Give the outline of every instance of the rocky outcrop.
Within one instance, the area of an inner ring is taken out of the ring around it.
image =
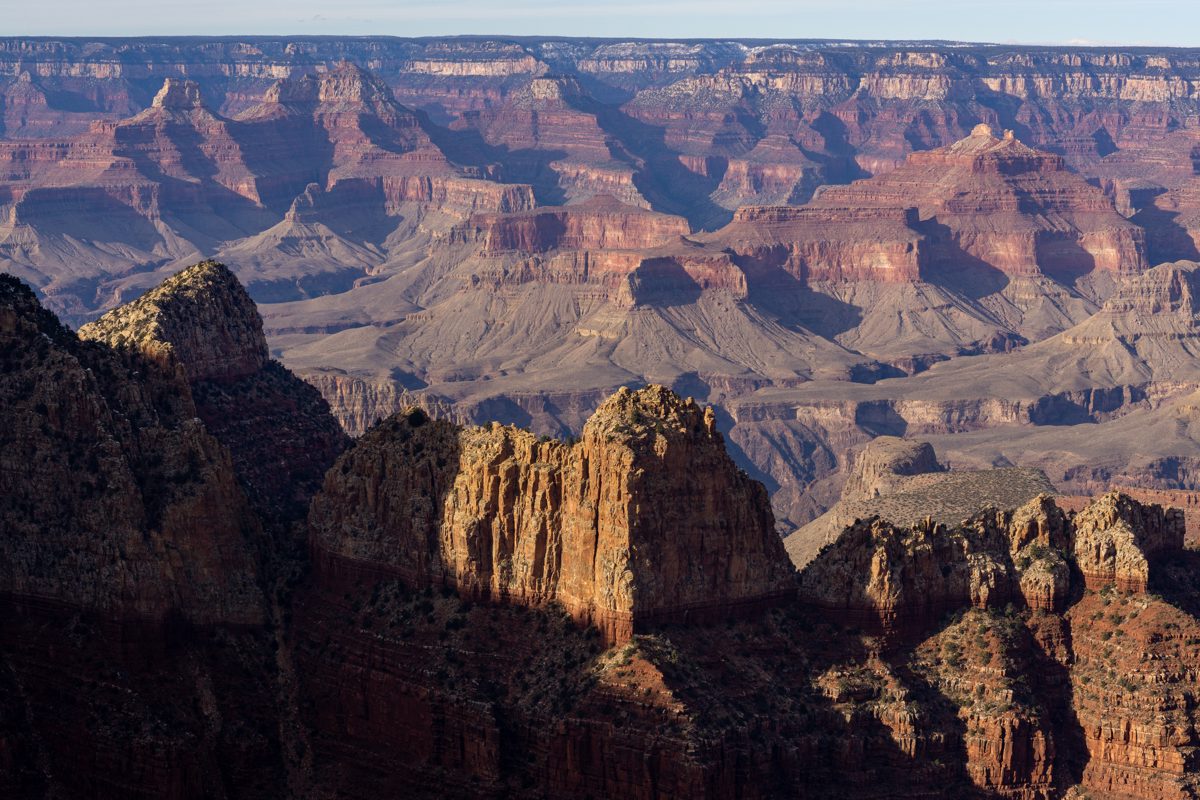
[[[658,622],[722,618],[744,607],[761,607],[787,594],[791,571],[776,535],[764,488],[741,473],[727,457],[711,413],[654,386],[635,393],[623,389],[603,404],[585,426],[579,444],[542,440],[513,428],[465,428],[430,419],[418,409],[395,416],[372,430],[333,468],[309,515],[314,557],[328,580],[353,581],[355,575],[394,576],[418,585],[452,586],[465,596],[541,606],[556,600],[577,619],[597,625],[611,641],[626,641],[635,632]]]
[[[1107,494],[1092,503],[1074,518],[1074,558],[1088,588],[1100,588],[1110,584],[1125,592],[1145,592],[1150,582],[1150,560],[1159,553],[1182,550],[1184,539],[1184,513],[1178,509],[1164,509],[1158,505],[1145,506],[1130,498],[1117,494]]]
[[[996,608],[1017,600],[1035,610],[1062,611],[1069,596],[1071,570],[1076,570],[1088,589],[1114,588],[1122,592],[1145,593],[1150,580],[1150,560],[1183,549],[1183,512],[1154,505],[1146,506],[1116,492],[1099,497],[1081,512],[1067,518],[1046,494],[1011,512],[989,511],[951,527],[928,520],[904,528],[877,518],[854,522],[801,572],[802,599],[894,635],[927,629],[947,610],[966,607]]]
[[[268,519],[302,517],[325,472],[348,442],[318,391],[270,359],[261,321],[253,301],[227,266],[208,260],[184,270],[136,300],[81,328],[79,335],[154,363],[165,373],[178,373],[189,385],[198,415],[212,434],[231,451],[236,472],[260,512]]]
[[[188,381],[188,355],[200,356],[195,374],[212,375],[224,354],[237,369],[259,350],[230,335],[242,320],[220,319],[239,305],[214,284],[188,297],[186,281],[172,284],[183,310],[161,292],[141,309],[140,324],[178,335],[179,348],[136,335],[123,347],[77,337],[39,306],[30,290],[9,276],[0,276],[0,404],[5,409],[0,434],[0,587],[0,672],[5,698],[0,730],[5,752],[30,759],[25,767],[3,766],[4,785],[22,796],[169,797],[268,796],[287,780],[281,743],[278,674],[269,621],[274,615],[264,587],[274,582],[267,562],[284,558],[267,546],[272,520],[260,519],[237,478],[237,460],[201,420]],[[211,347],[185,332],[187,324],[212,325]],[[235,426],[243,407],[235,403],[225,424]],[[201,309],[211,291],[213,308]]]
[[[1113,493],[1102,497],[1071,518],[1062,513],[1044,497],[1010,515],[988,515],[953,529],[925,524],[902,531],[881,522],[859,523],[825,551],[803,575],[801,597],[829,609],[834,595],[842,596],[838,611],[858,624],[875,625],[888,636],[921,639],[947,609],[974,607],[916,646],[913,652],[959,709],[965,728],[967,770],[976,786],[1007,795],[1026,781],[1045,781],[1052,772],[1056,783],[1102,797],[1189,797],[1195,792],[1193,714],[1181,698],[1194,687],[1195,676],[1174,666],[1188,660],[1196,624],[1194,590],[1179,582],[1195,560],[1183,552],[1181,515]],[[999,653],[1001,674],[1023,662],[1023,682],[994,694],[995,669],[975,673],[978,665],[996,663],[987,609],[1032,608],[1023,629],[1008,624],[1007,647]],[[1172,599],[1144,593],[1152,582]]]
[[[41,325],[0,352],[16,439],[3,443],[4,534],[15,555],[0,640],[0,793],[16,796],[278,796],[545,796],[879,796],[1114,797],[1195,795],[1195,570],[1168,514],[1116,510],[1059,515],[1044,501],[1012,511],[1008,499],[1046,480],[1011,463],[1041,466],[1064,491],[1140,481],[1184,494],[1196,486],[1195,283],[1186,264],[1139,273],[1137,233],[1104,200],[1149,232],[1150,263],[1195,255],[1195,53],[995,46],[471,39],[288,39],[193,41],[0,41],[0,119],[11,141],[0,142],[0,263],[37,284],[49,305],[81,323],[211,252],[232,264],[273,318],[274,346],[319,375],[356,431],[419,399],[433,416],[518,422],[539,432],[573,432],[615,386],[653,380],[705,398],[740,458],[804,521],[837,499],[841,458],[880,433],[930,437],[952,470],[934,473],[925,456],[878,459],[849,491],[897,516],[856,535],[867,556],[830,548],[818,561],[839,593],[834,611],[791,603],[715,626],[659,625],[712,617],[702,592],[731,607],[754,594],[734,556],[766,536],[742,487],[705,507],[727,465],[662,434],[666,449],[624,441],[563,446],[505,428],[463,430],[410,423],[411,445],[372,434],[363,446],[391,470],[353,496],[369,508],[392,476],[405,491],[388,524],[429,549],[386,549],[368,513],[351,525],[370,558],[319,555],[318,569],[266,574],[231,533],[251,503],[247,539],[276,554],[256,528],[298,520],[339,445],[318,399],[264,355],[246,303],[168,333],[150,313],[104,332],[139,344],[116,353]],[[628,604],[609,572],[565,573],[568,498],[582,538],[651,536],[598,511],[681,534],[682,549],[630,548],[631,580]],[[601,193],[640,209],[547,237],[524,218],[588,217],[588,197]],[[496,223],[519,246],[482,253],[470,215]],[[612,649],[556,612],[555,602],[629,640]],[[250,611],[258,583],[269,586],[274,640]],[[454,504],[425,507],[420,488],[437,484]],[[627,463],[634,494],[604,495]],[[348,486],[371,472],[366,454],[351,473],[329,477]],[[979,122],[1015,128],[1013,139],[970,131]],[[425,552],[451,555],[397,571],[392,565]],[[1005,509],[959,526],[984,501]],[[38,357],[37,379],[16,361]]]
[[[822,547],[836,540],[846,528],[859,520],[878,517],[901,528],[929,521],[951,525],[975,516],[987,508],[1011,511],[1024,507],[1034,498],[1054,491],[1053,485],[1036,469],[1008,467],[984,470],[947,470],[939,461],[930,443],[883,435],[870,441],[855,454],[838,501],[826,512],[786,537],[785,546],[797,568],[804,568]]]
[[[450,233],[450,241],[472,247],[477,255],[463,263],[471,268],[470,289],[502,290],[520,286],[547,285],[578,287],[580,298],[603,298],[622,309],[692,303],[701,292],[717,290],[742,300],[748,295],[747,275],[728,251],[688,239],[688,224],[683,218],[660,214],[625,205],[608,196],[555,210],[545,209],[518,214],[477,214]]]
[[[233,381],[259,371],[266,365],[269,356],[261,322],[253,302],[230,271],[220,263],[207,261],[180,272],[134,302],[123,306],[80,329],[81,337],[104,342],[115,348],[128,348],[159,364],[167,371],[180,369],[190,382],[209,380]]]
[[[1013,575],[1010,570],[1002,520],[991,514],[963,526],[951,529],[928,521],[904,530],[880,520],[858,522],[845,530],[832,544],[823,549],[802,574],[801,597],[808,602],[844,615],[845,619],[891,634],[919,631],[949,611],[964,607],[985,608],[998,603],[1001,607],[1013,599]]]
[[[13,601],[64,605],[126,621],[159,623],[176,616],[198,624],[258,624],[264,619],[251,547],[260,527],[235,479],[229,453],[199,422],[186,383],[151,360],[121,357],[107,348],[80,341],[38,305],[29,289],[10,277],[3,276],[0,333],[6,339],[3,375],[6,415],[2,496],[4,529],[0,593]]]
[[[901,478],[908,476],[941,472],[943,468],[938,462],[933,447],[926,442],[907,440],[896,437],[881,436],[871,441],[857,456],[844,488],[842,498],[848,500],[876,498],[894,491]]]
[[[475,211],[521,211],[533,207],[533,196],[529,186],[504,186],[481,180],[455,167],[430,137],[417,114],[396,101],[389,87],[377,76],[352,63],[344,61],[325,73],[297,75],[280,81],[265,94],[263,102],[238,115],[265,162],[277,168],[273,181],[288,201],[307,186],[317,165],[325,191],[334,191],[342,184],[367,186],[380,196],[383,213],[397,217],[412,203],[463,218]]]

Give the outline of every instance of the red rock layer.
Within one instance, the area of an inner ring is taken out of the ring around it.
[[[477,214],[450,234],[450,241],[478,245],[471,285],[514,286],[530,283],[561,284],[595,288],[597,294],[622,307],[692,301],[698,292],[721,289],[743,299],[747,293],[747,277],[728,252],[687,239],[688,227],[684,218],[659,214],[620,203],[611,197],[596,197],[581,204],[514,214]]]
[[[916,210],[911,208],[827,207],[749,207],[738,209],[731,224],[712,235],[715,242],[731,249],[741,257],[748,272],[762,274],[774,269],[782,269],[800,281],[857,281],[910,282],[919,280],[929,263],[929,247],[925,237],[915,229],[918,221]]]
[[[642,250],[672,243],[690,232],[685,219],[647,211],[623,204],[611,197],[597,197],[582,204],[558,208],[545,208],[518,214],[474,214],[463,230],[463,234],[481,242],[483,253],[490,255],[513,251],[528,254],[542,253],[556,249],[585,250]]]
[[[0,562],[5,624],[0,631],[0,785],[16,796],[275,797],[282,791],[344,797],[412,796],[847,797],[1009,797],[1188,798],[1200,791],[1196,762],[1197,558],[1181,548],[1180,516],[1109,494],[1072,518],[1043,497],[1013,513],[989,513],[958,527],[858,523],[818,556],[802,577],[798,604],[762,488],[732,466],[709,413],[656,387],[611,397],[573,446],[508,428],[464,429],[410,411],[374,428],[330,471],[310,517],[316,570],[276,573],[277,638],[266,635],[258,568],[221,526],[247,510],[222,447],[196,420],[183,357],[202,341],[166,351],[161,335],[189,318],[207,319],[232,352],[259,352],[247,321],[184,311],[207,296],[232,315],[250,309],[225,271],[209,263],[187,277],[208,289],[192,299],[183,279],[99,326],[109,336],[130,335],[120,354],[61,329],[14,280],[0,286],[0,391],[17,424],[1,430]],[[932,467],[923,449],[908,447],[863,469],[865,495],[875,472]],[[593,620],[621,644],[608,648],[577,620]],[[140,355],[154,341],[176,370]],[[838,616],[884,634],[872,637],[835,623]]]
[[[582,441],[572,446],[537,439],[516,429],[460,429],[447,423],[430,421],[420,410],[398,415],[369,433],[332,471],[310,514],[313,552],[325,581],[353,583],[355,575],[400,577],[413,584],[456,587],[464,596],[502,599],[538,607],[556,600],[576,618],[597,625],[611,641],[624,641],[650,623],[723,615],[772,602],[787,592],[790,570],[762,488],[736,469],[725,453],[711,414],[657,386],[633,394],[624,389],[604,403],[584,428]],[[377,469],[381,460],[388,465],[386,484]]]
[[[1112,488],[1144,504],[1156,504],[1166,508],[1174,508],[1182,511],[1185,518],[1185,545],[1194,548],[1200,541],[1200,495],[1195,492],[1146,488],[1122,485]],[[1092,496],[1056,496],[1056,503],[1065,510],[1080,511],[1090,503]]]
[[[1028,148],[1007,131],[1002,139],[994,136],[987,125],[979,125],[969,137],[947,147],[911,154],[899,168],[885,175],[841,187],[829,187],[812,203],[816,208],[869,207],[902,208],[917,207],[932,244],[930,257],[945,269],[960,268],[964,259],[974,259],[1009,275],[1053,274],[1076,275],[1094,270],[1139,271],[1147,266],[1142,231],[1116,214],[1111,201],[1102,192],[1067,170],[1062,157]]]

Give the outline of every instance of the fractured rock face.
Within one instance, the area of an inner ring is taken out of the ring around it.
[[[189,381],[210,380],[234,380],[263,369],[269,357],[260,319],[253,302],[227,267],[216,262],[206,261],[179,273],[134,302],[118,308],[79,330],[82,337],[106,342],[115,348],[130,347],[161,364],[181,365]]]
[[[189,384],[199,416],[213,435],[231,450],[236,471],[260,511],[268,518],[300,518],[326,471],[348,442],[318,391],[270,359],[256,305],[229,269],[218,262],[206,261],[183,270],[137,300],[116,309],[80,329],[81,338],[100,341],[158,364],[162,370],[181,373]]]
[[[659,386],[634,392],[623,389],[599,407],[576,444],[539,440],[524,431],[503,427],[461,429],[415,410],[397,415],[371,431],[333,467],[309,517],[316,559],[329,574],[395,575],[421,585],[451,585],[464,594],[537,606],[558,600],[577,619],[595,623],[612,640],[624,640],[648,623],[724,617],[743,607],[769,603],[787,593],[792,573],[774,529],[765,489],[737,469],[726,454],[711,413]]]
[[[1123,592],[1145,593],[1149,582],[1149,560],[1156,555],[1183,550],[1183,512],[1154,505],[1145,506],[1115,491],[1101,497],[1070,519],[1045,495],[1012,512],[987,511],[952,528],[929,520],[905,528],[877,519],[855,522],[833,543],[827,546],[801,574],[801,596],[805,601],[890,633],[909,633],[929,626],[948,610],[961,607],[998,608],[1013,600],[1042,611],[1062,610],[1070,589],[1070,569],[1077,568],[1089,590],[1112,586]]]
[[[39,306],[28,289],[9,276],[0,276],[0,336],[4,341],[0,386],[5,414],[0,481],[0,594],[19,602],[63,604],[124,621],[159,623],[174,615],[198,624],[257,624],[263,615],[250,543],[261,529],[235,479],[228,451],[198,421],[186,385],[170,372],[159,374],[151,360],[123,359],[106,347],[79,340]]]
[[[1098,498],[1074,518],[1074,557],[1088,587],[1096,589],[1112,583],[1123,592],[1146,592],[1150,577],[1149,558],[1160,552],[1178,551],[1183,548],[1185,527],[1184,512],[1179,509],[1165,509],[1156,505],[1143,505],[1128,497],[1115,493],[1110,493]]]
[[[987,514],[953,529],[929,521],[903,529],[878,519],[856,522],[828,547],[801,573],[801,597],[811,603],[846,615],[847,619],[885,632],[902,633],[931,623],[950,610],[966,606],[980,608],[1005,604],[1013,599],[1013,574],[1008,562],[1004,520],[996,514]]]

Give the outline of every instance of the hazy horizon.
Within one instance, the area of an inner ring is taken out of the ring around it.
[[[6,14],[7,36],[291,36],[336,35],[417,37],[461,35],[684,39],[938,40],[979,43],[1047,45],[1200,47],[1200,4],[1175,0],[1145,0],[1136,4],[1103,0],[997,0],[982,2],[924,0],[902,4],[885,0],[628,0],[598,1],[532,0],[503,4],[477,0],[453,0],[436,4],[406,0],[354,0],[336,5],[315,0],[273,1],[253,3],[218,0],[199,7],[195,3],[121,0],[100,6],[83,0],[59,0],[48,4],[19,5]]]

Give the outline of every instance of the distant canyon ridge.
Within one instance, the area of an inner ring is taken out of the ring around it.
[[[229,265],[260,307],[271,354],[319,389],[346,430],[355,435],[410,403],[461,423],[498,420],[554,435],[576,435],[602,400],[621,387],[657,383],[713,406],[735,460],[770,489],[781,533],[809,522],[838,502],[853,453],[883,434],[928,440],[951,468],[1040,468],[1060,492],[1088,495],[1116,485],[1185,492],[1200,489],[1198,327],[1200,290],[1200,51],[869,42],[651,41],[459,37],[438,39],[249,37],[210,39],[0,39],[0,268],[33,285],[45,306],[76,327],[140,295],[183,267],[211,257]]]

